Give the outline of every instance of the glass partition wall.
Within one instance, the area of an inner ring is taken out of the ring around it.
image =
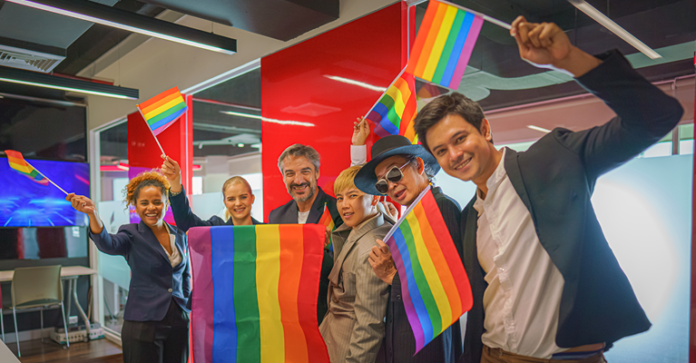
[[[183,92],[193,95],[193,124],[194,168],[192,188],[191,207],[200,218],[207,219],[214,215],[225,218],[222,190],[223,182],[234,175],[241,175],[249,182],[256,197],[252,210],[252,217],[262,220],[263,216],[262,204],[261,149],[260,71],[257,61],[255,66],[248,67],[240,72],[233,72],[216,82]],[[92,160],[100,160],[92,165],[91,176],[94,181],[91,192],[105,227],[111,233],[116,233],[121,225],[130,223],[125,201],[124,189],[128,181],[128,143],[127,122],[125,116],[90,132]],[[130,280],[130,269],[123,256],[111,256],[100,252],[90,243],[94,266],[98,265],[97,292],[93,298],[96,321],[101,323],[108,338],[119,343]]]

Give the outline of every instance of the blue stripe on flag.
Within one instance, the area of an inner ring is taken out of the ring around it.
[[[399,129],[391,123],[391,122],[388,118],[389,109],[384,105],[379,103],[373,108],[381,117],[380,124],[384,130],[388,132],[392,135],[399,135]]]
[[[237,343],[238,337],[233,294],[234,288],[234,272],[233,265],[235,248],[233,229],[224,227],[210,227],[211,243],[213,291],[213,299],[214,313],[213,322],[214,326],[213,343],[213,362],[229,362],[233,363],[237,361]]]
[[[463,21],[460,33],[459,34],[453,47],[451,55],[442,77],[440,84],[448,88],[449,86],[460,57],[474,18],[474,14],[467,12]]]
[[[174,121],[183,114],[186,110],[187,109],[183,109],[163,119],[152,125],[150,125],[150,127],[155,135],[159,134],[161,132],[165,130],[169,123],[170,123]]]

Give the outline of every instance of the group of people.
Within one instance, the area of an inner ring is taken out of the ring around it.
[[[597,177],[630,160],[672,130],[683,113],[680,104],[641,77],[620,53],[613,51],[594,57],[575,47],[555,24],[534,24],[519,16],[512,24],[511,35],[516,39],[521,58],[533,64],[570,73],[581,86],[604,101],[618,116],[601,126],[579,131],[556,128],[523,152],[494,147],[490,125],[479,104],[458,93],[437,97],[419,112],[413,124],[421,144],[414,145],[403,136],[386,136],[373,144],[368,163],[365,142],[371,130],[363,119],[355,123],[351,149],[352,166],[340,173],[334,184],[334,199],[317,186],[321,163],[320,155],[311,146],[296,144],[289,147],[278,158],[278,167],[292,200],[269,213],[269,223],[318,223],[326,205],[337,227],[330,233],[334,251],[325,250],[320,283],[317,317],[332,362],[573,362],[594,363],[605,362],[603,352],[621,338],[648,330],[651,325],[601,231],[590,200]],[[250,215],[254,196],[248,183],[241,177],[230,178],[222,187],[228,218],[200,219],[192,212],[180,178],[180,169],[175,160],[163,156],[162,170],[141,174],[126,186],[128,204],[133,205],[142,222],[121,226],[117,234],[107,234],[91,199],[70,194],[67,198],[76,209],[89,215],[91,240],[105,253],[124,256],[133,270],[122,335],[124,362],[186,362],[187,356],[190,269],[185,231],[195,226],[260,224]],[[465,332],[456,323],[415,354],[415,340],[406,315],[400,279],[388,248],[382,240],[399,215],[391,203],[381,204],[380,196],[387,195],[397,204],[409,206],[429,185],[470,280],[474,301],[472,310],[468,312]],[[433,176],[441,169],[453,177],[477,184],[477,193],[463,209],[433,184]],[[167,207],[172,207],[176,228],[162,221]]]

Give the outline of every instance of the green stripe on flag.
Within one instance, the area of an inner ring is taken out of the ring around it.
[[[398,129],[400,128],[400,116],[396,113],[394,105],[395,105],[395,101],[388,95],[386,95],[379,101],[389,110],[387,116],[388,120]]]
[[[461,10],[458,10],[451,29],[446,42],[441,56],[437,67],[433,77],[432,82],[435,83],[440,84],[444,73],[452,53],[454,45],[461,30],[462,25],[466,12]]]
[[[411,261],[409,262],[412,266],[414,276],[417,286],[429,315],[429,318],[432,323],[434,335],[442,331],[442,319],[436,302],[421,266],[415,246],[413,234],[409,224],[405,221],[398,226],[403,235],[408,248]],[[429,337],[425,337],[427,341]]]
[[[234,258],[234,289],[233,293],[236,323],[238,333],[237,346],[237,362],[260,362],[261,349],[260,344],[260,319],[258,303],[256,280],[256,262],[257,258],[256,243],[256,232],[254,226],[234,228],[234,241],[235,245]]]
[[[152,125],[165,118],[169,116],[186,107],[186,103],[182,102],[167,110],[148,120],[147,121],[148,125]]]

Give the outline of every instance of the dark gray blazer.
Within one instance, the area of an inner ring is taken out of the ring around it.
[[[651,324],[638,302],[630,284],[606,240],[591,204],[591,197],[598,177],[632,159],[672,130],[680,120],[683,111],[678,102],[651,84],[636,72],[617,50],[598,57],[605,62],[576,80],[588,91],[604,101],[618,116],[604,125],[577,132],[557,128],[534,144],[525,152],[506,151],[504,166],[513,186],[530,213],[540,241],[564,279],[556,338],[558,347],[572,347],[596,343],[607,343],[608,347],[621,338],[648,330]],[[486,285],[483,272],[479,264],[476,245],[477,213],[473,207],[475,196],[462,213],[462,233],[464,244],[464,264],[472,287],[474,305],[468,316],[463,362],[480,362],[484,315],[482,300]]]
[[[325,204],[327,206],[332,217],[336,228],[343,223],[341,218],[336,208],[336,199],[326,194],[321,188],[317,186],[316,198],[311,207],[306,223],[318,223],[323,213]],[[326,250],[322,262],[317,311],[317,318],[320,325],[328,309],[327,301],[328,287],[329,282],[328,277],[330,272],[333,267],[333,259],[332,254]],[[269,224],[298,224],[298,208],[296,202],[292,199],[287,203],[277,208],[269,213]]]
[[[123,319],[133,321],[161,321],[165,316],[173,298],[183,311],[189,312],[186,306],[187,301],[190,295],[190,268],[188,252],[187,237],[185,233],[173,226],[168,225],[171,233],[176,235],[176,245],[182,257],[182,262],[173,268],[166,253],[150,228],[142,222],[135,224],[128,224],[121,226],[116,234],[109,234],[105,227],[100,234],[90,233],[90,237],[100,251],[110,255],[123,255],[131,269],[131,278],[128,297]]]

